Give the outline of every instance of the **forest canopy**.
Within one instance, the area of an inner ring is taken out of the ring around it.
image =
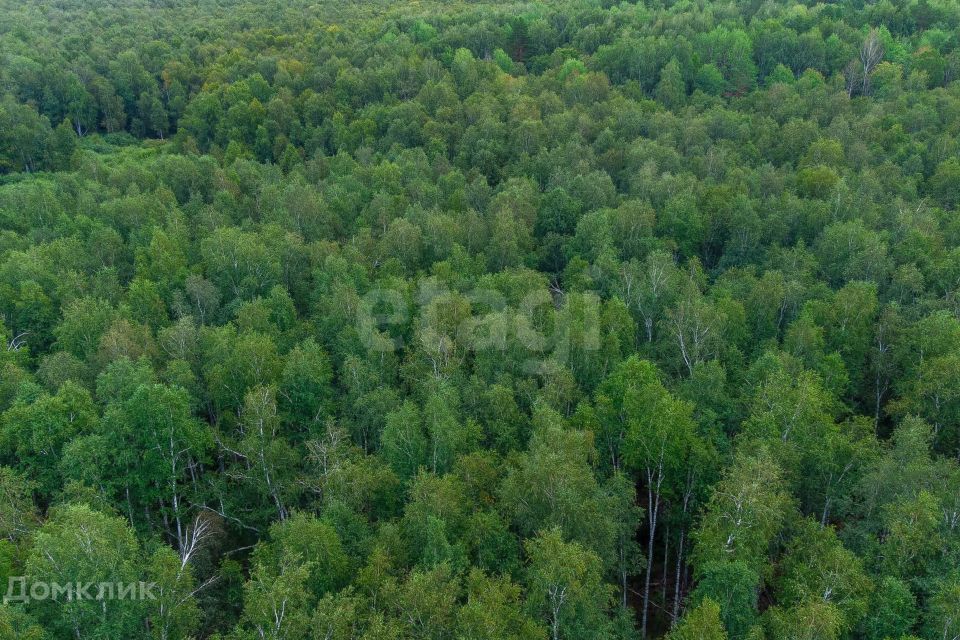
[[[958,640],[960,631],[960,6],[955,0],[699,0],[501,2],[240,0],[0,1],[0,589],[0,640],[117,639],[730,640]]]

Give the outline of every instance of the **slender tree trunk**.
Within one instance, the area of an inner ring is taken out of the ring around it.
[[[652,468],[647,469],[648,515],[648,530],[647,563],[646,567],[641,622],[641,637],[647,637],[647,629],[653,555],[654,543],[660,500],[660,488],[662,480],[662,464],[658,467],[656,483]]]
[[[679,616],[680,600],[681,594],[682,570],[685,566],[683,562],[684,552],[684,548],[686,541],[686,517],[689,510],[693,492],[695,476],[694,471],[688,471],[686,486],[683,498],[682,512],[680,534],[677,551],[677,560],[675,570],[674,592],[671,615],[671,623],[675,624]]]
[[[627,541],[625,540],[623,535],[621,535],[618,552],[620,556],[620,569],[621,603],[623,608],[626,609],[628,604],[627,601],[627,591],[628,571],[627,566],[628,558],[626,548],[627,550]]]
[[[168,442],[171,455],[171,482],[172,502],[173,512],[176,528],[178,551],[182,551],[184,544],[184,539],[182,521],[180,513],[180,504],[177,478],[178,472],[176,446],[171,434]]]
[[[669,548],[670,532],[669,521],[664,530],[663,540],[664,538],[663,571],[663,578],[661,586],[661,596],[665,607],[666,606],[669,586],[667,578],[668,574],[667,569],[669,565]]]
[[[135,526],[133,514],[132,502],[130,494],[129,484],[125,484],[125,494],[128,512],[128,516],[130,523],[131,527]]]
[[[674,591],[671,615],[672,624],[675,624],[678,618],[680,601],[681,585],[681,577],[683,561],[683,556],[685,540],[685,528],[681,529],[677,552],[677,558],[675,572]]]

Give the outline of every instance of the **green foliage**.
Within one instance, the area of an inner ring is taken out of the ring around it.
[[[609,625],[603,614],[608,605],[609,591],[602,583],[600,559],[596,555],[577,544],[564,542],[559,530],[555,528],[546,530],[527,542],[526,549],[529,557],[528,582],[528,605],[533,615],[544,623],[552,639],[567,638],[594,638],[604,635]]]
[[[698,609],[704,608],[704,613],[714,606],[726,632],[733,638],[747,637],[757,619],[757,604],[760,585],[760,576],[743,561],[710,561],[697,564],[700,575],[699,582],[691,597],[692,603],[699,603]]]
[[[831,528],[823,528],[809,520],[804,519],[785,555],[781,569],[783,574],[780,580],[781,602],[788,605],[799,606],[804,603],[822,601],[830,604],[842,618],[839,624],[839,634],[847,633],[856,628],[867,613],[867,600],[873,586],[856,555],[844,547]]]
[[[57,509],[37,532],[24,567],[32,582],[59,585],[92,583],[95,590],[101,588],[99,583],[110,583],[112,589],[118,583],[138,585],[144,576],[139,546],[133,532],[121,518],[96,511],[85,505],[67,505]],[[146,598],[109,599],[105,593],[101,599],[79,597],[64,601],[49,599],[31,602],[30,610],[47,625],[52,635],[59,636],[123,637],[138,633],[142,627]]]
[[[305,2],[61,2],[54,6],[0,1],[0,579],[154,582],[157,599],[7,602],[0,609],[0,638],[568,639],[699,638],[952,638],[958,634],[956,566],[960,566],[960,183],[960,6],[941,0],[809,3],[763,2]]]
[[[690,610],[668,636],[669,640],[724,640],[728,637],[720,618],[720,607],[715,601],[706,598],[697,607]]]
[[[790,498],[785,489],[781,470],[762,447],[753,453],[741,452],[735,462],[714,489],[696,537],[695,555],[697,564],[704,567],[713,562],[740,562],[759,574],[767,564],[772,542],[782,527],[789,512]]]
[[[908,635],[910,630],[915,627],[917,620],[917,608],[914,596],[911,592],[907,584],[892,576],[885,576],[878,585],[871,599],[870,613],[862,624],[866,637],[878,640],[891,637],[902,637]]]

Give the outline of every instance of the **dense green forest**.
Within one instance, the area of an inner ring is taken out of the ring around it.
[[[238,0],[0,0],[0,589],[0,639],[620,640],[668,637],[672,640],[957,640],[960,636],[960,8],[956,0],[684,0],[505,2]]]

